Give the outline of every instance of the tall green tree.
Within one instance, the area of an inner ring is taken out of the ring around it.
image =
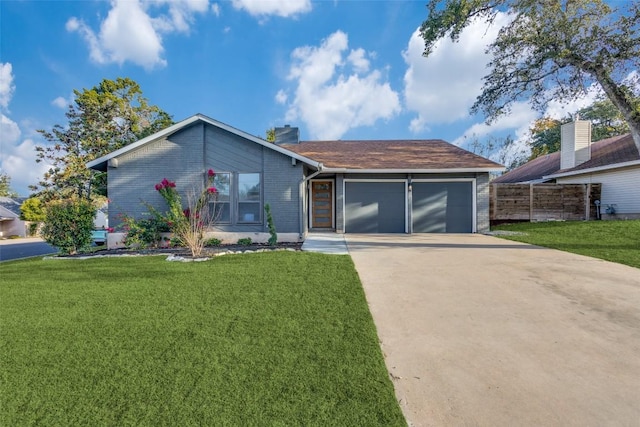
[[[9,197],[14,198],[18,196],[16,192],[11,189],[11,179],[9,175],[5,173],[0,173],[0,196],[5,197]]]
[[[596,100],[593,104],[578,111],[579,119],[592,121],[592,141],[596,141],[615,136],[629,133],[629,127],[618,110],[613,105],[610,100],[606,99]],[[535,121],[530,131],[530,137],[528,143],[531,149],[531,153],[530,160],[540,156],[560,150],[561,134],[561,125],[573,121],[572,117],[568,115],[561,119],[553,119],[548,117],[544,117]]]
[[[69,122],[64,125],[56,124],[50,131],[38,130],[49,144],[36,147],[37,162],[47,162],[51,166],[37,185],[31,187],[44,201],[69,197],[91,198],[92,194],[106,195],[106,173],[93,173],[86,168],[86,163],[156,132],[172,124],[171,116],[157,106],[150,105],[136,82],[128,78],[118,78],[114,80],[105,79],[92,89],[74,90],[75,99],[68,109],[66,116]]]
[[[639,77],[636,73],[629,82],[629,73],[640,67],[640,3],[636,0],[607,3],[603,0],[430,0],[427,7],[429,13],[420,30],[425,43],[424,56],[430,56],[437,41],[447,36],[457,42],[462,31],[475,19],[485,19],[492,23],[500,11],[508,12],[510,21],[500,30],[496,40],[486,49],[492,58],[488,65],[489,74],[485,76],[482,91],[472,107],[472,112],[483,112],[489,122],[508,112],[513,101],[527,99],[537,109],[543,112],[550,99],[569,101],[581,95],[591,83],[597,82],[628,124],[636,144],[640,150],[640,104],[637,90]]]

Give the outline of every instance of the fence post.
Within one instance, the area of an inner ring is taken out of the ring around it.
[[[534,190],[533,183],[530,183],[529,186],[529,202],[530,206],[529,211],[529,221],[532,222],[533,220],[533,206],[534,198],[533,200]]]
[[[591,192],[591,184],[590,182],[585,185],[585,189],[586,193],[584,199],[585,197],[585,220],[589,221],[590,220]]]

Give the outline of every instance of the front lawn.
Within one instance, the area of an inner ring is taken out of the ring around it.
[[[522,232],[526,234],[500,236],[508,239],[561,250],[589,256],[640,268],[640,220],[629,220],[625,221],[578,221],[556,222],[522,223],[498,226],[492,228],[493,231],[502,230]]]
[[[350,258],[308,253],[275,252],[227,256],[200,263],[167,262],[163,257],[126,257],[79,260],[30,260],[0,263],[0,425],[182,425],[367,425],[405,425],[379,346],[376,331],[355,269]]]

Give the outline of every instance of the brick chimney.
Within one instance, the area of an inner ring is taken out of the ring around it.
[[[561,169],[568,169],[573,168],[589,160],[591,156],[591,122],[587,120],[580,120],[578,115],[573,122],[565,124],[561,126]]]
[[[299,127],[291,127],[290,125],[286,125],[283,127],[275,127],[275,141],[274,141],[276,145],[287,144],[299,144]]]

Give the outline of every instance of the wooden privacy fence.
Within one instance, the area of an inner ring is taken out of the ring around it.
[[[541,183],[537,184],[490,184],[490,220],[495,222],[522,221],[571,220],[581,220],[596,219],[596,208],[595,201],[600,200],[601,184],[566,184]]]

